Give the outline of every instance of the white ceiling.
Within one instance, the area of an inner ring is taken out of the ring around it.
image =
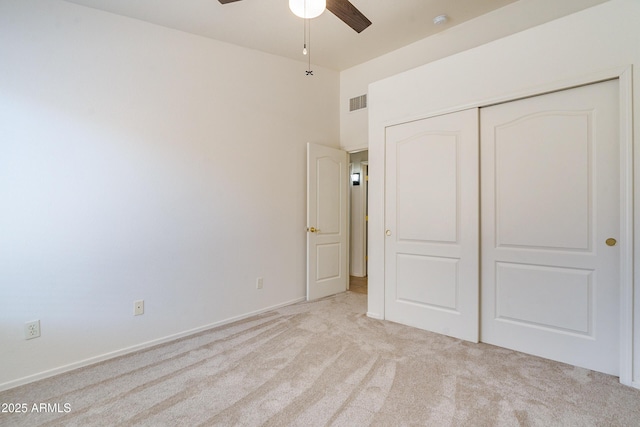
[[[310,47],[312,63],[335,70],[343,70],[404,46],[456,25],[512,3],[517,0],[351,0],[352,4],[372,21],[372,25],[359,34],[354,31],[328,11],[311,21],[311,34]],[[303,20],[292,14],[288,7],[288,0],[245,0],[223,5],[217,0],[66,0],[71,2],[230,43],[302,61],[308,60],[302,53],[304,29]],[[562,5],[544,12],[545,20],[553,19],[606,0],[554,0]],[[450,18],[445,25],[434,25],[433,18],[444,13]],[[547,6],[550,2],[539,1]]]

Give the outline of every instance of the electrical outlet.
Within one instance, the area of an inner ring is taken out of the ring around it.
[[[134,302],[134,315],[140,315],[144,314],[144,300],[139,300]]]
[[[256,289],[262,289],[263,287],[263,279],[262,277],[258,277],[256,281]]]
[[[25,323],[25,339],[29,340],[35,338],[40,337],[40,322],[39,320],[35,320],[30,322]]]

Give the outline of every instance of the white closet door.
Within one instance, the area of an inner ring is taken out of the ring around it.
[[[481,341],[615,375],[619,369],[619,252],[614,239],[619,239],[619,181],[618,93],[617,81],[609,81],[481,109],[482,278]]]
[[[385,212],[386,231],[385,252],[385,319],[475,342],[478,341],[479,307],[478,234],[479,230],[478,167],[478,110],[474,109],[389,127],[386,131]]]

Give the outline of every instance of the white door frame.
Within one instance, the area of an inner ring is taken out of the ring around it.
[[[363,237],[362,241],[363,249],[363,266],[365,277],[368,275],[368,183],[369,165],[368,161],[362,161],[361,164],[362,175],[361,179],[364,181],[360,184],[363,185],[362,192],[363,190],[363,213],[365,214],[364,227]]]
[[[634,185],[633,130],[633,88],[632,83],[633,75],[632,66],[628,65],[566,80],[554,82],[519,92],[434,112],[430,114],[403,118],[401,121],[391,121],[383,124],[383,128],[409,122],[476,107],[480,108],[506,102],[608,80],[617,79],[619,86],[620,174],[620,343],[620,383],[640,389],[640,382],[634,382],[633,360],[634,352],[633,310],[634,306],[634,273],[633,269],[634,243]],[[384,212],[380,212],[383,221],[376,221],[378,228],[369,232],[381,236],[376,240],[384,248]],[[371,312],[371,303],[367,315],[376,318],[385,318],[383,297],[382,304],[375,307],[377,312]],[[384,285],[384,272],[381,281]],[[384,288],[381,295],[385,294]]]

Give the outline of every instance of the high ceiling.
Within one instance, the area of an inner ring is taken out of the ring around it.
[[[512,3],[517,0],[351,0],[352,4],[372,21],[372,25],[359,34],[354,31],[328,11],[310,21],[311,31],[310,45],[311,59],[314,64],[337,70],[343,70],[391,51]],[[288,7],[288,0],[244,0],[223,5],[217,0],[66,0],[71,2],[230,43],[302,61],[308,60],[302,54],[304,35],[304,21],[291,13]],[[555,0],[559,5],[545,12],[545,19],[558,17],[606,0]],[[432,20],[440,14],[445,14],[450,18],[445,24],[435,25]],[[526,0],[540,3],[548,6],[549,2],[545,0]]]

